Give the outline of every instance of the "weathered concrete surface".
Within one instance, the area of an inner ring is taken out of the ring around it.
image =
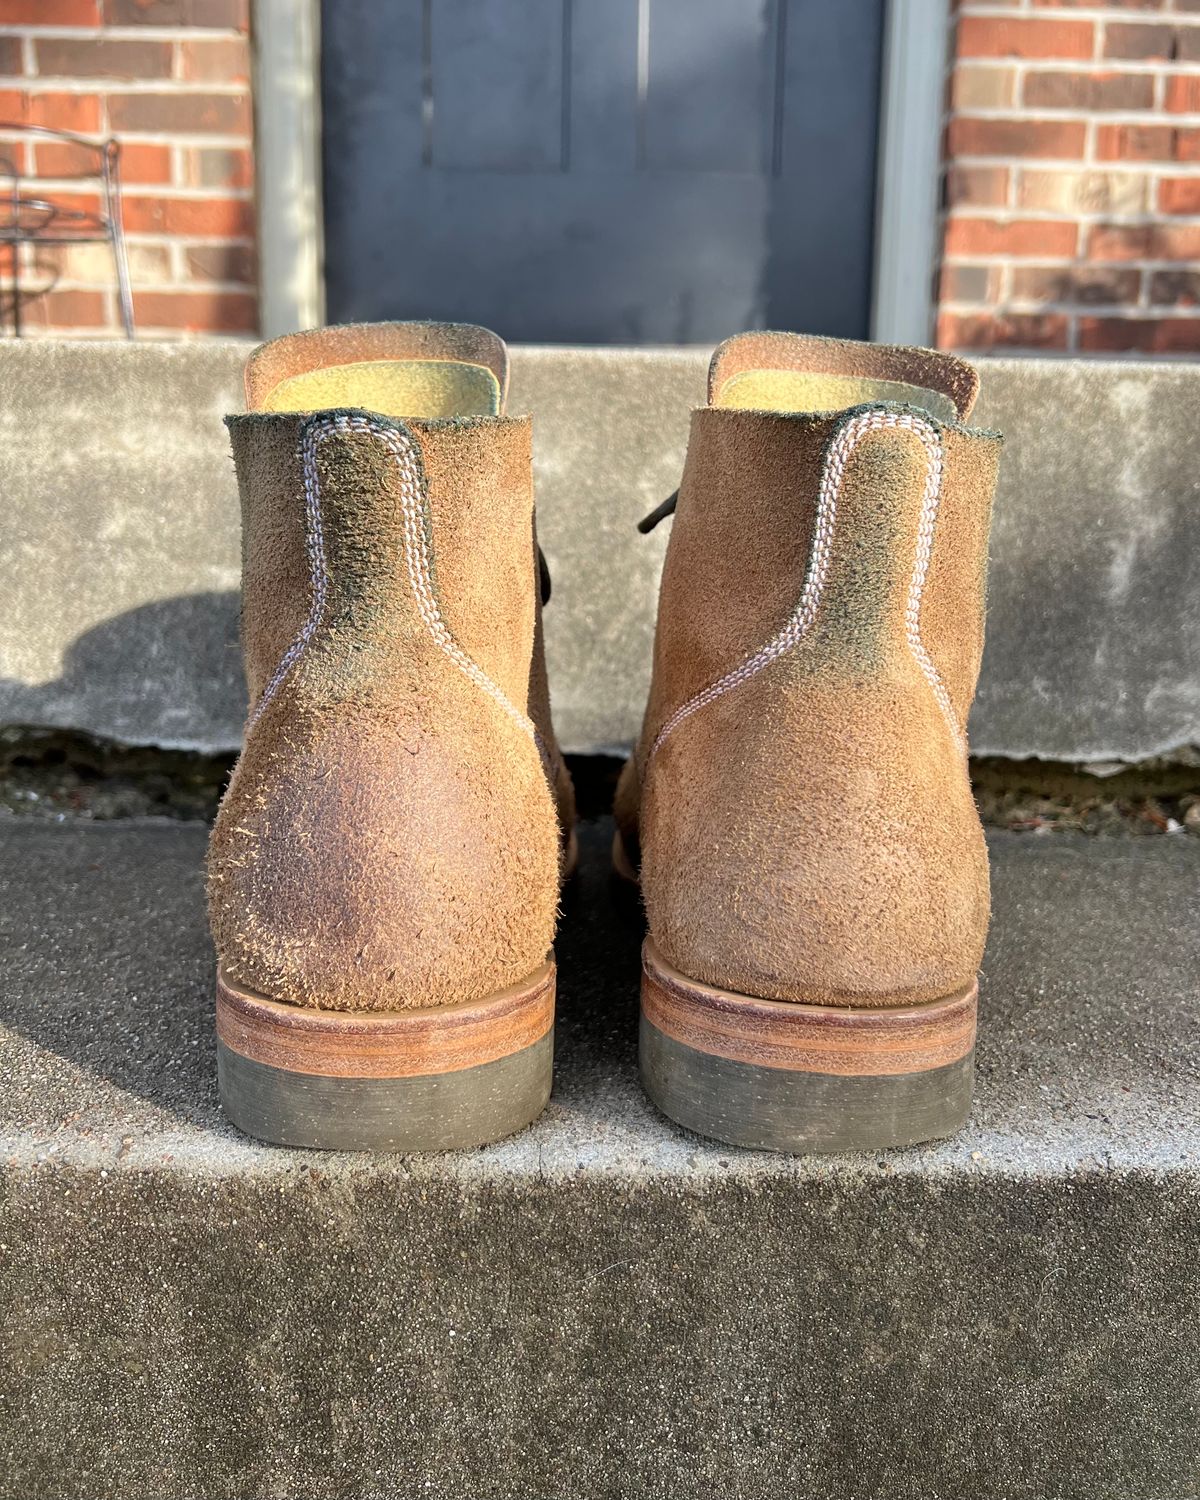
[[[202,829],[177,825],[8,825],[0,829],[0,1489],[3,1500],[113,1494],[125,1500],[448,1497],[867,1500],[1192,1500],[1200,1490],[1200,1027],[1196,1027],[1200,851],[1191,839],[1100,840],[1003,836],[995,842],[996,923],[988,956],[977,1106],[963,1135],[933,1148],[837,1160],[790,1160],[711,1146],[668,1127],[647,1105],[633,1073],[639,917],[608,885],[605,826],[585,828],[583,868],[558,943],[562,987],[557,1090],[544,1120],[509,1143],[452,1158],[371,1158],[271,1151],[238,1138],[222,1122],[215,1100],[210,961],[201,902]]]
[[[666,523],[644,537],[636,524],[679,486],[692,408],[705,402],[708,355],[704,350],[528,349],[514,351],[511,409],[533,411],[539,534],[552,569],[554,594],[546,615],[546,644],[557,732],[571,751],[620,751],[637,737],[649,687],[659,578],[671,526]]]
[[[0,620],[0,721],[78,728],[128,741],[198,749],[230,749],[240,736],[243,694],[236,646],[237,514],[222,413],[237,405],[245,344],[135,345],[28,343],[0,343],[4,489],[21,523],[0,537],[0,581],[8,606]],[[1003,427],[1008,437],[993,547],[989,641],[972,738],[978,753],[1080,760],[1139,759],[1200,740],[1200,473],[1192,413],[1200,402],[1200,365],[1041,360],[985,360],[980,420]],[[622,746],[636,735],[648,677],[658,573],[670,526],[642,538],[634,523],[678,484],[691,407],[703,400],[706,350],[515,349],[512,409],[533,409],[540,525],[556,581],[546,634],[560,733],[569,750],[588,751]]]
[[[1081,760],[1142,759],[1200,739],[1200,364],[1026,359],[982,361],[982,393],[975,419],[1007,434],[991,549],[987,651],[970,731],[978,752]]]
[[[242,405],[239,372],[248,348],[238,343],[121,345],[5,341],[0,347],[0,474],[8,519],[0,537],[0,722],[83,729],[132,743],[196,749],[231,747],[240,736],[243,694],[237,638],[237,592],[240,574],[236,489],[222,417]]]

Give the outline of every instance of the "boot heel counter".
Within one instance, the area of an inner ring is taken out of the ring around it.
[[[647,773],[643,802],[642,883],[651,932],[673,966],[697,980],[743,994],[827,1004],[893,1004],[932,1001],[973,979],[982,953],[989,912],[987,851],[962,757],[935,705],[911,688],[868,708],[869,685],[837,690],[823,707],[809,695],[803,731],[795,724],[796,704],[785,681],[757,684],[748,703],[715,705],[679,732]],[[848,722],[876,725],[873,741],[847,749],[843,737]],[[759,730],[761,723],[792,724],[796,732],[767,739]],[[806,739],[803,759],[796,760],[793,747],[801,731]]]
[[[234,982],[276,1000],[329,1009],[386,1010],[460,1003],[516,984],[544,962],[552,941],[557,906],[558,826],[550,788],[535,749],[526,741],[509,743],[502,724],[476,743],[462,735],[392,733],[389,728],[342,720],[306,736],[267,717],[253,730],[214,827],[207,864],[210,918],[222,971]]]

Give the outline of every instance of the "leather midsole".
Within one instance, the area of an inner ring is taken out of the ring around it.
[[[710,1055],[771,1068],[849,1076],[891,1076],[941,1068],[966,1056],[975,1044],[978,986],[974,981],[956,993],[926,1004],[868,1008],[836,1007],[742,996],[694,981],[670,968],[648,938],[643,949],[642,1012],[651,1025],[677,1042]]]
[[[525,981],[484,998],[459,1005],[384,1012],[332,1011],[281,1003],[235,985],[217,973],[217,1033],[222,1045],[244,1057],[286,1071],[331,1077],[410,1077],[459,1071],[512,1054],[537,1043],[553,1026],[556,969],[552,958]]]

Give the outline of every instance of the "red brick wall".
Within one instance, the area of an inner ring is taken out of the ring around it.
[[[125,219],[139,336],[178,336],[196,333],[253,333],[257,326],[251,99],[249,84],[248,0],[0,0],[0,120],[117,137],[121,140]],[[100,335],[120,332],[111,257],[104,244],[50,249],[25,246],[23,315],[30,333]],[[81,180],[70,150],[5,130],[0,136],[0,156],[20,152],[23,167],[40,178],[36,192],[86,205],[94,201],[91,184]],[[0,254],[5,331],[12,330],[9,263],[6,251]]]
[[[939,284],[938,342],[946,347],[1186,354],[1200,349],[1200,0],[1109,0],[1108,4],[1061,0],[960,0],[956,7],[946,145],[944,251]]]

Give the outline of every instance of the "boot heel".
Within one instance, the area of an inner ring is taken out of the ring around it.
[[[971,1100],[978,984],[928,1004],[863,1010],[758,999],[711,988],[675,972],[647,939],[643,949],[640,1062],[643,1085],[654,1103],[674,1121],[700,1134],[737,1145],[794,1152],[822,1152],[902,1146],[948,1135],[964,1124]]]
[[[552,960],[521,984],[463,1005],[385,1012],[334,1012],[280,1003],[235,985],[217,973],[218,1079],[222,1104],[231,1121],[248,1135],[277,1144],[326,1149],[413,1152],[474,1147],[509,1136],[538,1118],[548,1101],[552,1082],[555,967]]]

